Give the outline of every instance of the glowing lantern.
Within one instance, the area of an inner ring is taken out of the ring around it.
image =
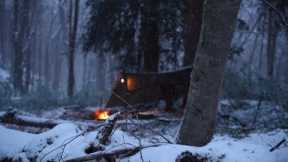
[[[98,120],[105,120],[109,118],[109,114],[110,112],[111,111],[107,110],[101,108],[97,108],[99,109],[96,109],[95,114],[95,118]]]
[[[120,81],[123,85],[125,83],[125,79],[123,78],[122,77]]]

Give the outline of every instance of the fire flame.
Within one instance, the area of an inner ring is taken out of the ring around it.
[[[110,111],[102,108],[98,108],[97,110],[96,108],[95,114],[95,118],[98,120],[105,120],[109,118]]]

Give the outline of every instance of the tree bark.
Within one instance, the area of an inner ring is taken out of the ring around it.
[[[202,21],[203,4],[204,0],[184,0],[185,5],[186,7],[184,13],[184,37],[184,47],[185,53],[183,62],[184,66],[192,66],[193,64],[197,48],[198,43],[200,36]]]
[[[190,81],[190,85],[187,104],[186,105],[186,112],[180,129],[178,134],[177,143],[198,146],[206,145],[212,138],[215,125],[216,115],[221,86],[223,81],[225,65],[230,51],[230,47],[237,15],[240,5],[240,0],[223,0],[219,1],[213,0],[206,0],[204,4],[203,23],[200,41],[198,46]]]
[[[70,2],[69,21],[69,43],[68,62],[68,84],[67,93],[68,97],[72,97],[74,95],[75,83],[74,67],[75,49],[77,34],[78,19],[79,9],[79,0],[75,0]],[[74,1],[74,5],[73,7],[73,3]]]
[[[144,1],[143,2],[141,20],[140,38],[141,48],[143,53],[144,65],[143,70],[147,72],[156,72],[158,71],[159,59],[160,55],[159,36],[159,23],[158,25],[159,18],[159,14],[160,0],[146,0]]]

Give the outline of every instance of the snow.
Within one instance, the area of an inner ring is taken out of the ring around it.
[[[8,129],[2,126],[0,126],[0,157],[2,157],[7,156],[12,157],[18,153],[21,152],[25,145],[35,137],[36,135],[31,134],[14,130]]]
[[[230,136],[222,132],[216,133],[213,139],[208,145],[201,147],[195,147],[173,144],[169,144],[155,132],[151,132],[149,128],[154,128],[154,131],[159,132],[171,141],[174,141],[175,134],[180,122],[172,119],[172,124],[163,126],[153,120],[141,120],[131,119],[118,121],[119,127],[113,131],[109,145],[105,146],[105,151],[110,151],[118,148],[140,146],[138,145],[146,146],[159,144],[159,146],[146,148],[136,155],[120,160],[122,162],[142,162],[142,157],[144,161],[157,162],[174,162],[178,155],[186,151],[190,151],[191,153],[207,157],[210,161],[229,162],[254,162],[258,161],[265,162],[288,162],[288,144],[287,142],[273,152],[268,151],[274,146],[283,139],[288,139],[288,130],[282,129],[276,129],[278,117],[285,119],[285,112],[278,106],[272,105],[268,102],[264,102],[257,118],[258,124],[254,126],[256,128],[252,133],[241,136]],[[53,110],[41,113],[40,116],[25,112],[19,112],[18,116],[26,120],[37,122],[37,121],[44,122],[53,118],[59,124],[54,128],[39,134],[27,133],[10,129],[0,126],[0,160],[6,157],[16,159],[20,159],[23,161],[29,161],[26,159],[32,159],[36,161],[60,161],[87,155],[85,150],[92,145],[96,147],[98,143],[97,138],[98,130],[87,132],[85,125],[104,125],[93,121],[82,120],[78,121],[72,121],[60,119],[59,116],[65,113],[64,108],[59,111]],[[259,101],[247,100],[242,108],[238,110],[231,109],[230,101],[224,99],[219,106],[219,112],[230,115],[243,121],[251,122],[250,116],[254,116],[254,113],[257,107]],[[270,125],[276,125],[271,129],[262,129],[261,121]],[[4,112],[0,112],[0,116],[4,114]],[[233,125],[225,125],[234,128]]]
[[[268,152],[270,148],[284,138],[288,137],[286,131],[279,129],[266,133],[255,133],[251,134],[245,138],[238,139],[225,135],[215,135],[212,141],[208,145],[201,147],[195,147],[173,144],[162,144],[159,146],[146,148],[141,151],[142,156],[145,161],[156,162],[174,162],[177,156],[185,151],[189,151],[195,154],[203,155],[215,161],[220,160],[224,162],[254,162],[258,161],[265,162],[288,162],[288,147],[284,145],[278,149],[272,152]],[[94,131],[87,133],[76,125],[71,123],[66,123],[64,124],[60,124],[50,130],[40,134],[31,134],[9,129],[2,126],[0,126],[0,159],[6,157],[15,157],[23,159],[28,158],[37,158],[37,161],[45,161],[52,160],[59,161],[62,159],[69,159],[85,155],[85,149],[90,145],[98,142],[94,139],[97,135],[97,131]],[[111,144],[106,147],[107,152],[125,145],[138,146],[141,141],[141,145],[152,145],[148,140],[140,140],[118,129],[113,132],[111,139]],[[126,162],[130,161],[137,162],[143,162],[139,153],[126,159],[119,160],[122,162]]]
[[[283,131],[278,132],[272,132],[268,135],[264,134],[253,134],[247,138],[241,139],[235,139],[228,136],[215,136],[213,140],[207,145],[203,147],[195,147],[171,144],[162,145],[158,147],[153,147],[146,149],[142,150],[142,156],[145,161],[158,162],[174,162],[178,155],[185,151],[189,151],[201,155],[210,157],[216,161],[221,159],[224,162],[255,162],[259,161],[264,162],[288,162],[288,157],[287,155],[288,151],[288,147],[281,148],[273,152],[269,152],[270,146],[278,142],[284,137],[288,138]],[[142,162],[140,156],[140,152],[139,154],[126,159],[120,161],[125,162],[131,161],[136,162]]]

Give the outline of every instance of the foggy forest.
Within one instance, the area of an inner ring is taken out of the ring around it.
[[[112,162],[272,162],[288,162],[288,0],[283,0],[0,0],[0,162],[83,162],[87,161]]]

